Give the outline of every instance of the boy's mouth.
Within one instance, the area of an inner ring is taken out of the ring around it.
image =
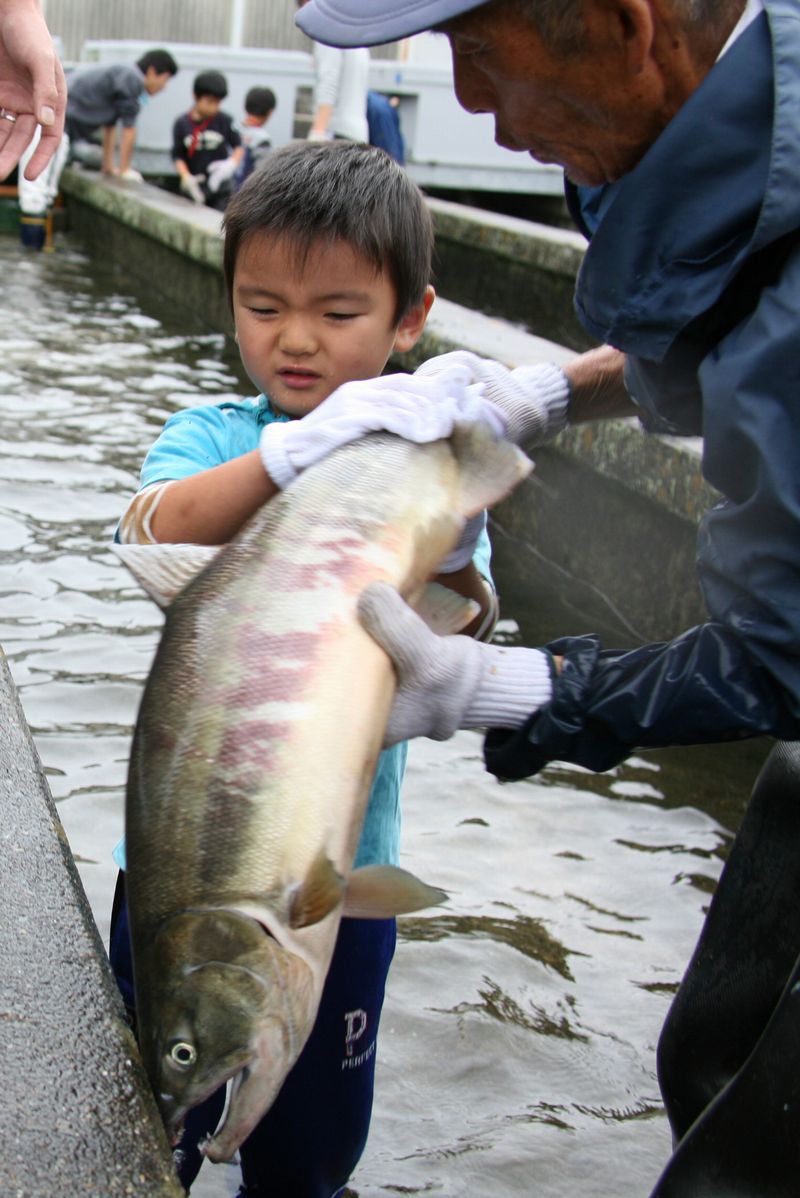
[[[286,367],[279,370],[278,375],[282,382],[287,386],[291,388],[298,389],[306,388],[311,386],[318,382],[321,376],[317,372],[304,368],[300,368]]]

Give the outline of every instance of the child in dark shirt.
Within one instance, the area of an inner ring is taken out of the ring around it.
[[[224,210],[233,188],[233,180],[244,156],[242,140],[231,116],[221,110],[221,103],[228,93],[226,77],[220,72],[211,70],[199,73],[193,82],[194,104],[191,110],[176,120],[173,127],[173,158],[178,172],[181,191],[197,203],[203,203],[220,211]]]

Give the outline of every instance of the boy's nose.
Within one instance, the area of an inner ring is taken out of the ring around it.
[[[289,356],[297,356],[306,355],[314,352],[316,348],[316,339],[310,322],[301,318],[290,318],[283,321],[281,326],[279,342],[280,349]]]

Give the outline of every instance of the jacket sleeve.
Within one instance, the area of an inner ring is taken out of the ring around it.
[[[698,576],[712,620],[669,641],[624,652],[604,651],[596,637],[566,638],[546,647],[565,660],[551,702],[517,731],[491,730],[485,746],[487,769],[503,778],[532,775],[553,759],[575,762],[596,771],[611,768],[636,748],[731,740],[767,733],[786,739],[800,739],[800,362],[798,315],[800,308],[800,250],[787,261],[778,284],[765,288],[754,312],[706,355],[697,372],[703,403],[704,475],[726,498],[703,518],[698,539]]]
[[[112,102],[116,118],[125,128],[135,125],[140,109],[140,102],[143,89],[143,77],[139,68],[125,65],[114,69],[113,84],[113,97]]]

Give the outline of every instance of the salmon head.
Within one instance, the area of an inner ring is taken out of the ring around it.
[[[141,1051],[171,1143],[178,1141],[187,1112],[230,1081],[229,1101],[221,1124],[203,1151],[214,1161],[229,1159],[272,1103],[282,1083],[297,1058],[314,1022],[317,1001],[311,968],[300,956],[282,947],[255,919],[234,911],[186,911],[168,919],[157,932],[145,977],[136,977],[141,998],[139,1028]]]

